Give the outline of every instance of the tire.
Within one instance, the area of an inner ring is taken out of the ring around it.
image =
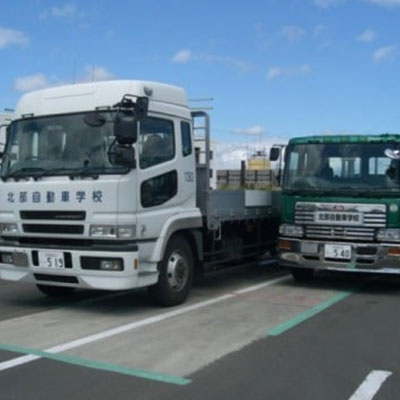
[[[46,285],[37,285],[38,290],[45,295],[49,297],[55,298],[64,297],[71,295],[75,290],[75,288],[71,287],[62,287]]]
[[[191,248],[186,239],[181,236],[173,236],[170,240],[167,246],[163,259],[159,264],[159,279],[156,285],[150,287],[149,290],[157,304],[167,307],[174,306],[183,303],[189,294],[193,282],[194,268],[193,254]]]
[[[291,271],[291,273],[293,277],[295,280],[296,281],[300,283],[306,282],[312,279],[314,273],[314,269],[308,268],[292,268]]]

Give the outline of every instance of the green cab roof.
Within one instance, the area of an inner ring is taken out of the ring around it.
[[[393,134],[385,133],[387,134],[375,135],[329,135],[313,136],[293,138],[289,140],[289,144],[315,144],[338,143],[381,143],[396,142],[400,143],[400,134]]]

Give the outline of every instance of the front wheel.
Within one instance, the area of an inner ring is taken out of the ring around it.
[[[57,298],[60,297],[64,297],[72,294],[75,290],[75,288],[71,287],[62,287],[46,285],[37,285],[38,290],[44,294],[49,297]]]
[[[291,271],[291,273],[293,277],[296,281],[301,283],[306,282],[312,279],[314,273],[314,269],[310,268],[292,268]]]
[[[157,284],[149,288],[150,291],[157,303],[163,306],[174,306],[183,303],[189,294],[193,280],[193,273],[194,266],[192,250],[186,239],[181,236],[175,236],[169,242],[163,259],[159,264],[159,278]]]

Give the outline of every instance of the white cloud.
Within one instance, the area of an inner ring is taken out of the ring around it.
[[[268,79],[272,79],[280,77],[288,77],[303,76],[308,75],[311,71],[311,67],[307,64],[302,64],[302,65],[294,67],[280,67],[276,66],[269,68],[266,75]]]
[[[49,86],[50,85],[48,80],[45,75],[44,75],[40,73],[39,74],[35,74],[33,75],[16,78],[14,82],[14,89],[20,92],[28,92],[34,90],[41,89]]]
[[[269,153],[269,149],[275,144],[286,144],[289,140],[285,137],[274,136],[276,137],[270,137],[262,141],[240,142],[217,142],[216,159],[216,169],[240,169],[241,160],[245,160],[256,151],[265,150],[267,155]]]
[[[258,125],[256,125],[246,128],[237,128],[233,130],[233,133],[236,134],[246,135],[255,136],[261,135],[264,133],[264,129],[262,126]]]
[[[400,0],[366,0],[370,3],[385,7],[399,7],[400,5]]]
[[[50,79],[41,73],[35,74],[16,78],[14,82],[14,89],[20,92],[28,92],[34,90],[41,89],[53,86],[67,84],[66,80],[61,80],[56,77],[52,77]],[[83,83],[88,82],[110,80],[116,77],[111,73],[103,66],[93,66],[87,65],[84,69],[77,81],[79,83]]]
[[[194,61],[212,64],[223,64],[228,66],[233,67],[241,72],[247,72],[255,68],[254,66],[247,62],[243,60],[237,58],[206,53],[198,53],[188,49],[182,49],[174,54],[171,59],[171,62],[180,63],[186,63],[190,61]]]
[[[325,25],[324,25],[318,24],[320,25],[316,25],[313,30],[313,37],[317,38],[321,36],[326,30],[327,29]]]
[[[267,74],[267,78],[270,79],[272,79],[281,76],[283,72],[282,68],[278,67],[272,67],[268,70]]]
[[[284,26],[281,30],[281,35],[285,37],[291,42],[297,41],[301,39],[304,35],[305,34],[305,30],[298,26],[294,25],[287,25],[289,26]]]
[[[223,56],[208,54],[200,54],[199,57],[202,61],[209,63],[225,64],[226,65],[231,66],[242,72],[247,72],[255,68],[249,63],[243,60],[227,56]]]
[[[9,46],[14,45],[18,45],[23,46],[28,44],[30,40],[29,38],[24,32],[16,30],[0,27],[0,49]]]
[[[377,35],[376,35],[375,31],[371,30],[372,29],[368,29],[356,37],[356,40],[362,42],[371,42],[375,40]]]
[[[102,66],[92,66],[88,65],[84,68],[85,74],[83,80],[84,82],[99,81],[109,80],[115,78],[115,76],[104,67]]]
[[[324,8],[328,8],[332,6],[338,4],[343,3],[347,0],[314,0],[314,4],[319,7]]]
[[[79,16],[79,12],[75,4],[69,3],[67,3],[61,6],[54,6],[44,10],[40,17],[42,18],[46,18],[50,17],[66,19],[71,19],[75,18]]]
[[[396,7],[400,7],[400,0],[363,0],[364,2],[383,7],[392,8]],[[313,0],[313,2],[316,6],[327,9],[328,8],[335,5],[342,4],[346,3],[349,0]]]
[[[192,58],[192,52],[191,50],[183,49],[174,54],[174,55],[171,60],[172,62],[179,63],[185,63],[191,60]]]
[[[397,46],[393,45],[390,46],[382,47],[374,51],[373,56],[373,58],[375,62],[379,62],[393,58],[393,57],[397,50]]]
[[[56,17],[65,18],[69,18],[74,17],[77,13],[77,9],[75,5],[73,4],[66,4],[60,7],[53,7],[50,9],[52,16]]]

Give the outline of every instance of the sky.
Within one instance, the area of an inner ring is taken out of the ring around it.
[[[112,79],[138,79],[158,81],[182,86],[190,99],[210,98],[214,100],[191,105],[210,107],[212,135],[217,144],[218,167],[239,167],[241,159],[254,149],[268,148],[272,143],[285,143],[290,137],[320,134],[361,134],[400,133],[400,0],[258,0],[238,1],[206,0],[78,1],[6,0],[1,3],[0,24],[0,53],[1,61],[0,94],[0,109],[14,108],[20,96],[27,91],[68,83]]]

